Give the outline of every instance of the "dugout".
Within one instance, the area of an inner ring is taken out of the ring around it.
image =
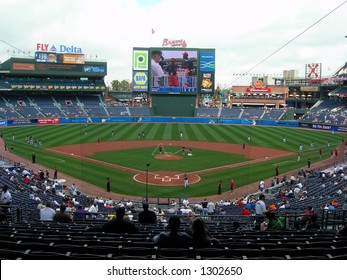
[[[196,101],[197,95],[152,95],[151,98],[152,115],[159,116],[183,116],[190,117],[195,116]]]

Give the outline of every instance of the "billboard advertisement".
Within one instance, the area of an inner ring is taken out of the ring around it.
[[[59,124],[60,122],[60,118],[41,118],[37,119],[37,124],[41,125],[46,124]]]
[[[16,70],[29,71],[34,71],[35,69],[35,64],[33,63],[27,63],[16,62],[12,63],[12,70]]]
[[[85,64],[85,58],[84,54],[59,54],[58,57],[59,62],[61,62],[65,64]]]
[[[134,50],[133,53],[133,70],[147,71],[148,69],[148,50]]]
[[[132,82],[133,88],[133,92],[147,92],[148,90],[148,72],[146,71],[133,71],[133,77]]]
[[[57,63],[57,55],[56,53],[46,52],[35,52],[35,62],[50,63]]]
[[[209,50],[211,51],[200,51],[200,72],[214,72],[215,70],[215,51]]]
[[[201,76],[201,80],[200,78],[201,84],[200,83],[201,92],[204,93],[213,93],[214,91],[214,72],[201,72],[200,74]]]

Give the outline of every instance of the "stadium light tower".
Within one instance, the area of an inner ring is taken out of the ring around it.
[[[150,164],[151,163],[147,163],[146,166],[146,203],[148,203],[148,175]]]

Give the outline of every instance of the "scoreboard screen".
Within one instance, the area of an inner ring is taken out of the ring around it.
[[[133,63],[132,67],[133,73],[133,91],[147,92],[153,94],[196,94],[200,92],[209,93],[214,93],[215,49],[167,48],[159,48],[133,48]]]
[[[57,63],[57,56],[59,56],[55,53],[49,52],[35,52],[35,62],[50,63]]]
[[[85,58],[84,54],[72,54],[68,53],[64,54],[59,53],[47,52],[35,52],[35,62],[44,63],[53,63],[74,64],[85,64]]]

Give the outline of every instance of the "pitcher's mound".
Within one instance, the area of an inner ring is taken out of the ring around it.
[[[166,154],[163,154],[161,155],[156,155],[155,158],[161,160],[180,160],[184,157],[181,156],[175,155]]]

